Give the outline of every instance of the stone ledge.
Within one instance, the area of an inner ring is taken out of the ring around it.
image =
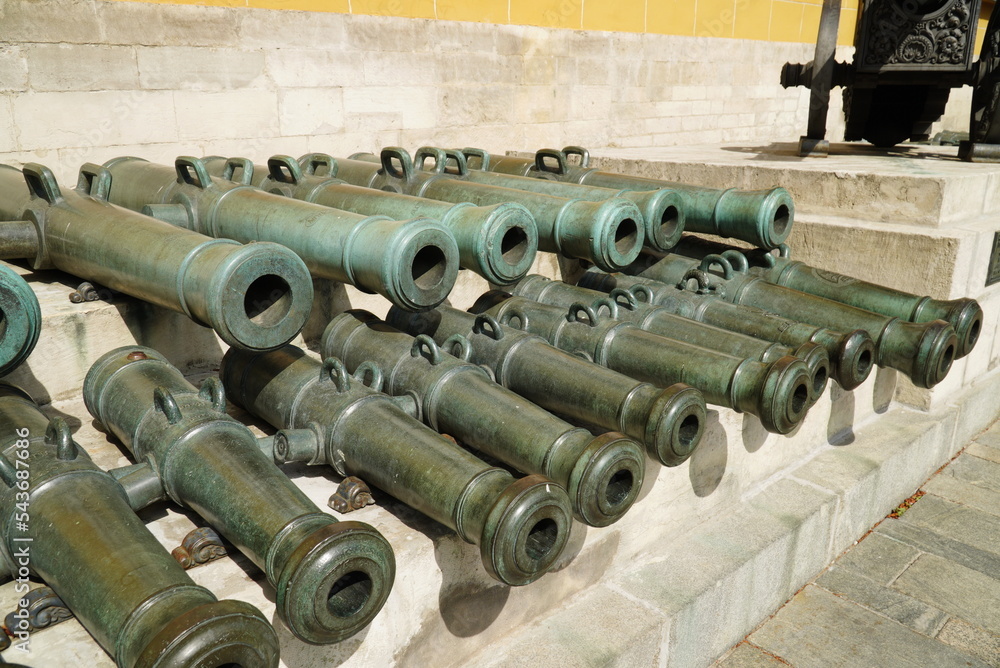
[[[745,636],[915,489],[919,488],[934,471],[1000,414],[994,401],[991,410],[964,409],[962,400],[1000,392],[1000,374],[993,373],[970,388],[948,409],[932,416],[899,406],[858,430],[849,445],[829,446],[808,461],[780,475],[731,513],[720,513],[652,558],[604,580],[597,590],[577,594],[556,611],[478,655],[469,664],[538,666],[549,665],[547,657],[567,657],[567,665],[593,665],[593,654],[586,654],[588,643],[578,641],[582,629],[599,635],[607,647],[626,647],[637,655],[634,665],[707,666]],[[593,601],[609,599],[615,593],[627,596],[643,615],[644,623],[635,625],[606,614],[594,625]],[[649,625],[659,618],[663,646],[642,650],[644,640],[657,634]],[[634,656],[622,654],[620,660],[610,660],[599,665],[623,665]]]

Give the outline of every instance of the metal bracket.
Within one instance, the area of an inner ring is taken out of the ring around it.
[[[78,285],[74,291],[69,294],[69,300],[73,303],[80,303],[96,301],[100,299],[99,292],[93,284],[85,281]]]
[[[17,609],[4,617],[4,626],[11,633],[30,633],[59,623],[73,617],[73,614],[52,589],[46,586],[42,586],[32,590],[19,600]]]
[[[328,502],[329,507],[339,513],[348,513],[375,503],[374,499],[369,488],[365,482],[355,476],[348,476],[340,483],[336,491],[330,498]]]
[[[171,554],[185,570],[210,562],[226,555],[227,551],[219,535],[211,527],[200,527],[189,532],[178,547],[172,550]]]

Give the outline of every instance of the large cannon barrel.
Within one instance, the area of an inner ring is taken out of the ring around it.
[[[341,522],[321,511],[263,453],[249,429],[226,414],[222,383],[211,377],[198,391],[156,351],[134,345],[112,350],[97,361],[84,379],[84,398],[89,412],[121,440],[138,462],[148,462],[172,500],[196,512],[260,567],[276,590],[277,612],[296,636],[315,645],[338,642],[360,631],[381,609],[393,584],[395,565],[391,546],[375,529],[361,522]]]
[[[453,203],[470,202],[478,206],[491,206],[512,202],[523,205],[534,217],[537,227],[540,250],[590,261],[607,271],[617,271],[633,261],[641,250],[645,236],[641,211],[633,202],[619,198],[596,202],[565,198],[482,184],[471,183],[442,174],[416,170],[408,153],[397,146],[382,149],[380,156],[381,164],[357,159],[338,159],[338,177],[349,183]]]
[[[380,293],[395,304],[416,311],[442,302],[454,285],[458,271],[458,249],[453,235],[437,221],[425,218],[398,222],[385,216],[364,216],[283,197],[224,179],[211,177],[200,159],[180,156],[173,166],[155,164],[138,158],[125,157],[108,161],[105,165],[112,175],[108,198],[112,202],[212,237],[248,241],[268,241],[283,244],[300,256],[313,275],[352,284],[365,291]]]
[[[53,267],[186,315],[200,324],[212,327],[228,345],[253,349],[269,349],[288,343],[304,325],[312,305],[313,290],[308,271],[300,258],[286,248],[272,243],[241,244],[228,239],[212,239],[192,231],[176,228],[106,202],[111,175],[105,168],[89,164],[82,167],[80,183],[75,190],[60,190],[49,168],[29,162],[21,172],[10,167],[0,168],[0,220],[31,220],[36,231],[35,251],[30,255],[35,268]]]
[[[687,231],[737,238],[765,248],[774,248],[783,243],[790,233],[794,216],[794,202],[789,192],[781,187],[760,190],[716,189],[675,182],[602,171],[589,167],[589,152],[578,147],[567,147],[562,150],[544,149],[537,152],[534,159],[508,156],[494,157],[477,150],[463,149],[470,155],[482,157],[481,168],[502,173],[553,179],[571,183],[614,189],[629,189],[635,191],[669,189],[682,196],[681,204],[684,212],[684,226]],[[577,155],[580,159],[578,166],[569,162],[569,155]]]
[[[670,250],[681,237],[684,230],[684,199],[681,194],[669,189],[639,191],[619,188],[606,188],[530,178],[522,176],[468,169],[465,156],[462,152],[422,146],[414,155],[414,160],[418,168],[452,176],[470,182],[587,201],[602,201],[617,197],[631,201],[638,206],[642,215],[646,245],[657,250]],[[369,155],[356,157],[369,160]],[[427,167],[428,159],[433,161],[431,166]],[[379,161],[376,156],[370,155],[374,160]]]
[[[404,503],[458,532],[465,541],[479,545],[484,567],[494,577],[509,585],[525,585],[545,574],[565,547],[572,521],[569,499],[562,487],[536,474],[515,480],[508,471],[492,467],[411,417],[393,400],[349,375],[341,361],[330,357],[322,364],[291,345],[279,350],[259,355],[231,349],[223,359],[222,378],[234,401],[281,430],[275,437],[275,459],[333,466],[341,475],[355,475],[385,490]]]
[[[39,303],[33,291],[23,278],[5,264],[0,264],[0,324],[0,377],[17,368],[30,354],[36,345],[41,329],[41,315]],[[0,222],[0,235],[4,225]]]
[[[388,394],[415,396],[427,424],[525,473],[544,475],[567,489],[577,518],[591,526],[605,526],[619,519],[635,503],[644,475],[644,456],[638,444],[618,432],[609,432],[595,437],[585,429],[574,427],[493,381],[481,367],[443,352],[429,335],[411,336],[392,328],[366,311],[348,311],[333,319],[322,336],[322,355],[340,358],[352,372],[363,364],[373,362],[384,374]]]
[[[497,382],[545,409],[598,427],[621,432],[644,444],[649,455],[665,466],[679,465],[693,453],[704,431],[706,416],[704,397],[698,390],[682,382],[663,388],[639,381],[555,348],[540,337],[502,325],[486,314],[475,315],[446,306],[418,314],[391,308],[387,319],[389,324],[414,336],[428,335],[446,350],[459,335],[469,341],[470,361],[487,367],[493,372]]]
[[[569,307],[576,303],[587,303],[599,313],[607,312],[611,318],[634,324],[646,331],[725,353],[737,357],[753,359],[767,363],[788,355],[802,359],[809,369],[812,380],[810,387],[811,398],[814,403],[825,391],[830,372],[830,361],[826,350],[820,345],[808,342],[792,348],[674,314],[669,309],[641,303],[633,294],[622,290],[613,291],[611,295],[549,279],[539,275],[532,275],[523,280],[511,289],[512,294],[554,306]]]
[[[235,175],[249,168],[252,176],[242,178],[265,191],[357,214],[387,216],[395,220],[436,219],[451,231],[458,245],[460,266],[477,273],[493,284],[508,285],[524,276],[534,260],[538,245],[537,232],[533,217],[524,207],[511,202],[487,207],[478,207],[468,202],[453,204],[353,185],[336,178],[337,162],[329,155],[315,153],[305,155],[297,162],[288,156],[272,156],[265,167],[245,163],[238,168],[224,158],[204,159],[210,175],[218,177]]]
[[[958,340],[955,357],[960,359],[972,351],[982,330],[983,310],[976,300],[968,298],[943,300],[917,295],[875,284],[834,272],[816,268],[799,261],[788,259],[786,247],[780,256],[761,250],[749,251],[691,236],[683,238],[675,252],[699,260],[710,254],[720,254],[735,251],[743,254],[750,261],[749,270],[751,274],[759,276],[772,283],[884,315],[916,323],[927,323],[936,320],[947,321],[955,330]]]
[[[777,285],[735,269],[728,258],[720,255],[708,255],[701,262],[677,255],[668,255],[642,272],[641,276],[672,284],[683,283],[690,280],[718,284],[723,298],[734,303],[752,305],[788,318],[841,331],[861,329],[868,333],[876,345],[876,364],[896,369],[907,375],[916,386],[929,388],[943,380],[952,364],[959,343],[954,330],[947,322],[912,323]],[[708,269],[716,265],[722,267],[721,275],[709,274]]]
[[[756,415],[768,431],[785,434],[792,430],[804,417],[809,404],[811,380],[808,369],[801,360],[787,356],[769,364],[738,358],[644,331],[628,323],[602,319],[587,305],[575,304],[567,310],[495,291],[485,294],[473,307],[475,313],[487,312],[501,322],[541,336],[555,346],[640,380],[663,386],[681,382],[694,386],[703,392],[707,402]]]
[[[254,606],[240,601],[218,601],[210,591],[195,584],[136,516],[123,487],[112,476],[99,468],[73,439],[63,418],[48,419],[24,392],[9,385],[0,385],[0,509],[0,535],[18,593],[27,592],[28,576],[37,576],[48,584],[120,668],[168,668],[195,665],[213,668],[237,665],[247,668],[275,668],[278,664],[279,642],[273,628]]]
[[[806,343],[816,343],[825,349],[831,361],[832,375],[844,389],[854,389],[867,379],[874,365],[875,355],[874,342],[866,332],[856,329],[847,334],[782,317],[754,307],[727,302],[715,296],[694,292],[682,286],[669,285],[654,280],[617,273],[609,274],[592,269],[583,274],[578,281],[579,286],[606,293],[621,289],[633,295],[639,303],[656,305],[682,316],[755,337],[782,343],[796,348]]]

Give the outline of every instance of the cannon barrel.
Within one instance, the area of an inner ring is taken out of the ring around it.
[[[317,508],[263,453],[249,429],[224,413],[226,402],[221,382],[210,377],[199,392],[155,350],[135,346],[118,348],[101,357],[88,372],[84,384],[84,398],[89,412],[117,436],[138,462],[149,461],[171,499],[199,514],[262,569],[276,590],[277,612],[298,638],[314,644],[334,644],[358,632],[374,618],[384,603],[394,580],[395,564],[391,546],[375,529],[361,522],[340,522]]]
[[[606,429],[619,431],[645,445],[648,454],[663,465],[674,466],[681,464],[693,453],[703,433],[706,417],[705,401],[700,391],[681,382],[664,388],[641,382],[553,347],[542,338],[500,324],[485,313],[477,316],[446,306],[418,314],[391,308],[387,319],[389,324],[414,336],[429,335],[440,345],[447,348],[457,335],[465,337],[471,350],[470,361],[487,367],[492,371],[498,383],[549,411]]]
[[[19,366],[30,354],[36,345],[41,329],[41,315],[39,303],[33,291],[23,278],[5,264],[0,264],[0,342],[0,376],[5,375]]]
[[[279,642],[273,628],[254,606],[240,601],[218,601],[210,591],[195,584],[134,513],[125,490],[112,476],[98,467],[74,440],[63,418],[48,419],[26,393],[10,385],[0,385],[0,509],[0,534],[19,593],[27,591],[27,577],[34,574],[46,582],[120,668],[174,668],[196,658],[199,666],[214,667],[238,665],[248,668],[275,668],[278,664]]]
[[[228,345],[253,349],[269,349],[288,343],[304,325],[312,305],[313,291],[311,280],[303,261],[288,249],[273,243],[242,244],[226,239],[212,239],[189,230],[178,229],[105,201],[111,174],[98,165],[84,165],[77,189],[61,191],[49,168],[29,162],[21,172],[10,167],[0,168],[0,218],[11,220],[31,219],[36,230],[35,251],[30,255],[35,269],[53,267],[186,315],[202,325],[212,327]]]
[[[690,280],[715,284],[723,298],[734,303],[753,305],[773,313],[821,327],[844,331],[859,329],[865,330],[876,344],[876,364],[896,369],[907,375],[916,386],[930,388],[944,379],[953,362],[958,343],[954,329],[947,322],[911,323],[777,285],[735,269],[726,256],[708,255],[701,262],[676,255],[668,255],[642,272],[641,276],[676,285]],[[722,274],[709,274],[708,269],[715,265],[722,267]]]
[[[846,334],[781,317],[754,307],[730,303],[714,296],[696,293],[681,286],[668,285],[654,280],[620,274],[608,274],[592,268],[583,274],[578,281],[579,286],[606,293],[622,288],[632,294],[639,303],[653,304],[688,318],[733,331],[795,347],[811,342],[823,346],[831,361],[831,373],[842,387],[849,390],[857,387],[868,378],[874,365],[875,347],[870,335],[859,329]]]
[[[352,184],[453,203],[470,202],[478,206],[491,206],[512,202],[523,205],[533,216],[537,226],[539,250],[590,261],[607,271],[616,271],[633,262],[641,250],[645,235],[641,212],[633,202],[619,198],[596,202],[565,198],[463,181],[446,175],[416,170],[408,153],[397,146],[382,149],[380,156],[381,164],[363,160],[338,158],[338,177]]]
[[[622,290],[613,291],[611,295],[549,279],[539,275],[532,275],[521,281],[511,290],[514,295],[555,306],[568,307],[576,303],[587,303],[598,313],[606,311],[611,318],[631,323],[646,331],[738,357],[753,359],[767,363],[788,355],[801,359],[809,369],[812,381],[810,387],[811,400],[814,404],[825,390],[830,373],[830,361],[826,350],[818,344],[807,342],[793,348],[704,323],[676,314],[665,308],[640,303],[633,293]]]
[[[666,188],[680,195],[684,214],[684,227],[686,231],[710,234],[740,239],[761,247],[774,248],[783,243],[790,233],[794,217],[794,203],[789,191],[780,187],[760,190],[716,189],[675,182],[602,171],[589,167],[589,152],[578,147],[567,147],[562,150],[544,149],[537,152],[534,159],[503,156],[494,157],[476,149],[462,149],[468,157],[475,156],[481,158],[481,168],[502,173],[557,180],[572,183],[614,189],[629,189],[635,191],[646,191]],[[570,164],[569,155],[579,155],[580,164]]]
[[[442,302],[454,285],[458,271],[458,249],[453,235],[437,221],[425,218],[399,222],[384,216],[364,216],[287,198],[221,178],[212,178],[199,158],[179,157],[174,166],[158,165],[138,158],[122,157],[104,163],[112,175],[108,198],[112,202],[209,236],[240,241],[268,241],[280,243],[300,256],[314,276],[348,283],[366,291],[380,293],[395,304],[416,311]]]
[[[234,401],[281,430],[276,437],[275,456],[278,460],[332,465],[341,475],[356,475],[390,493],[405,504],[456,531],[465,541],[479,545],[484,567],[495,578],[509,585],[525,585],[545,574],[565,547],[572,519],[569,500],[560,486],[536,474],[515,480],[507,471],[492,467],[411,417],[392,399],[348,375],[342,361],[330,357],[322,364],[293,346],[260,355],[231,349],[223,359],[222,378]]]
[[[787,356],[769,364],[734,357],[644,331],[631,324],[600,318],[592,308],[583,304],[575,304],[567,310],[495,291],[482,295],[473,308],[473,312],[490,314],[500,322],[541,336],[554,346],[635,378],[661,386],[682,382],[700,389],[708,402],[756,415],[768,431],[785,434],[792,430],[803,418],[809,405],[810,372],[801,360]]]
[[[955,330],[958,340],[955,358],[965,357],[976,344],[982,329],[983,310],[976,300],[968,298],[942,300],[913,294],[864,281],[835,272],[819,269],[787,257],[787,247],[782,249],[783,254],[779,256],[761,250],[749,251],[695,237],[684,237],[675,252],[699,260],[708,255],[733,251],[742,253],[750,261],[749,272],[775,284],[909,322],[924,323],[940,320],[948,322]]]
[[[266,166],[252,165],[247,161],[240,167],[251,170],[252,176],[244,179],[265,191],[357,214],[387,216],[395,220],[430,218],[438,220],[453,233],[458,246],[460,266],[477,273],[493,284],[508,285],[524,276],[534,260],[538,245],[537,232],[533,217],[524,207],[514,203],[506,203],[487,207],[478,207],[470,203],[452,204],[349,184],[336,178],[337,162],[328,155],[315,153],[304,156],[297,162],[287,156],[272,156]],[[210,175],[220,177],[239,173],[226,158],[206,158],[205,163]]]
[[[415,338],[392,328],[366,311],[349,311],[333,319],[322,336],[322,355],[341,359],[351,372],[367,362],[373,363],[383,372],[388,394],[415,396],[422,416],[431,427],[508,464],[522,472],[543,475],[566,488],[577,518],[592,526],[606,526],[621,518],[636,500],[644,475],[644,456],[638,444],[618,432],[609,432],[596,437],[586,430],[572,426],[493,381],[481,367],[441,351],[433,339],[424,334]]]
[[[646,245],[656,250],[669,250],[678,242],[684,230],[683,195],[669,189],[639,191],[619,188],[606,188],[547,180],[529,178],[522,176],[468,169],[465,156],[462,152],[422,146],[413,157],[418,169],[449,175],[465,181],[573,199],[600,201],[618,197],[631,201],[638,206],[642,216]],[[378,162],[379,158],[371,154],[354,154],[356,158]],[[428,159],[434,162],[427,168]]]

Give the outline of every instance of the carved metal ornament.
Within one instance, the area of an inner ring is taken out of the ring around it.
[[[915,65],[935,69],[967,69],[972,60],[972,23],[978,15],[974,16],[968,0],[878,0],[864,4],[860,29],[856,62],[859,72],[873,72],[894,68],[912,70]]]

